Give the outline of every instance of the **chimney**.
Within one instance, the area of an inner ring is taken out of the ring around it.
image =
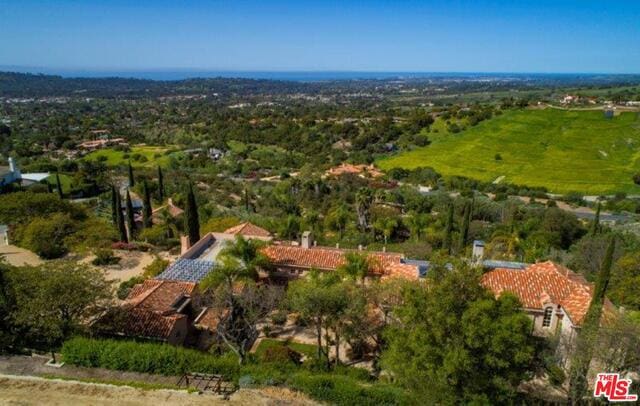
[[[20,171],[16,164],[14,159],[11,157],[9,157],[8,160],[10,171],[14,174],[14,178],[18,180],[21,176]]]
[[[182,235],[180,236],[181,248],[181,255],[185,254],[189,249],[190,248],[190,244],[188,236],[184,235]]]
[[[484,241],[479,240],[475,240],[473,243],[472,256],[472,260],[474,263],[478,263],[483,260],[484,254]]]
[[[308,249],[312,247],[314,244],[313,238],[313,234],[309,231],[305,231],[304,233],[303,231],[302,237],[301,244],[304,249]]]

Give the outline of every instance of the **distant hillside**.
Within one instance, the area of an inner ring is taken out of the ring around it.
[[[150,97],[173,95],[224,93],[224,94],[251,95],[288,93],[303,90],[308,92],[316,90],[314,85],[305,83],[270,80],[238,79],[227,78],[189,79],[177,81],[161,81],[126,78],[64,78],[60,76],[9,72],[0,72],[0,96],[7,97],[17,97],[76,96],[100,98],[114,98],[123,97],[127,98]]]
[[[395,167],[410,168],[429,166],[446,175],[458,175],[486,181],[493,181],[499,178],[504,182],[533,186],[546,186],[550,191],[562,193],[576,191],[588,194],[598,194],[619,192],[640,193],[640,187],[633,184],[632,175],[640,171],[640,115],[636,113],[623,113],[608,120],[601,111],[569,111],[546,109],[511,111],[457,134],[428,134],[433,142],[428,146],[380,160],[377,164],[385,170]]]

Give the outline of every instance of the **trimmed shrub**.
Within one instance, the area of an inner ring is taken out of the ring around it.
[[[113,250],[109,249],[99,249],[95,251],[96,258],[92,259],[92,264],[97,266],[104,265],[111,265],[116,264],[120,261],[119,257],[115,256]]]
[[[189,372],[199,372],[223,375],[227,378],[237,378],[240,368],[235,358],[231,356],[216,357],[199,351],[163,344],[113,340],[98,340],[78,337],[65,342],[62,349],[62,356],[65,362],[74,365],[89,367],[99,367],[116,370],[149,373],[165,375],[179,375]]]

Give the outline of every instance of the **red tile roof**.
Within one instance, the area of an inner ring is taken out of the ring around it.
[[[271,233],[269,231],[255,225],[249,222],[246,222],[230,228],[223,232],[229,234],[240,235],[250,237],[250,236],[265,237],[271,237]]]
[[[183,297],[190,297],[196,289],[196,284],[192,282],[173,281],[165,280],[149,279],[134,286],[125,301],[124,306],[127,310],[126,335],[159,338],[168,338],[177,321],[187,316],[177,312],[173,305]]]
[[[498,296],[503,292],[510,292],[517,295],[525,308],[542,310],[546,303],[558,304],[564,309],[574,325],[581,325],[589,307],[593,293],[593,285],[589,283],[581,276],[561,265],[549,261],[531,265],[523,270],[497,268],[483,275],[481,283],[486,287],[490,289]],[[612,307],[611,303],[607,303],[606,308]]]
[[[350,252],[357,252],[359,251],[324,247],[318,247],[304,248],[300,246],[282,245],[275,244],[264,248],[263,252],[272,262],[275,266],[281,266],[305,269],[330,270],[335,270],[345,263],[345,255]],[[396,276],[403,276],[412,279],[418,279],[418,272],[416,266],[400,263],[404,255],[397,253],[375,252],[362,251],[367,254],[371,262],[372,268],[372,274],[385,277]]]

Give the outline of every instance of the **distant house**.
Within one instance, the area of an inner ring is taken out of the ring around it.
[[[85,141],[77,145],[79,148],[88,152],[93,151],[112,146],[119,145],[129,145],[124,138],[113,138],[111,139],[107,138],[99,139],[95,140]]]
[[[269,238],[273,236],[269,231],[264,229],[249,222],[246,222],[230,228],[223,232],[227,234],[237,235],[241,235],[248,238],[255,237]]]
[[[576,95],[570,95],[566,94],[561,100],[561,103],[564,104],[568,104],[575,103],[579,101],[580,97]]]
[[[10,184],[19,181],[21,177],[21,174],[14,161],[13,158],[9,158],[9,166],[0,166],[0,187],[9,185]]]
[[[207,157],[211,159],[216,161],[220,159],[224,156],[224,152],[216,148],[210,148],[206,150],[206,153]],[[182,152],[193,155],[197,155],[204,154],[206,149],[202,148],[190,148],[192,149],[187,149],[182,151]]]
[[[3,187],[13,183],[20,182],[21,185],[26,186],[41,182],[47,179],[51,174],[47,172],[39,173],[22,173],[12,157],[9,157],[8,162],[9,166],[0,166],[0,187]]]

